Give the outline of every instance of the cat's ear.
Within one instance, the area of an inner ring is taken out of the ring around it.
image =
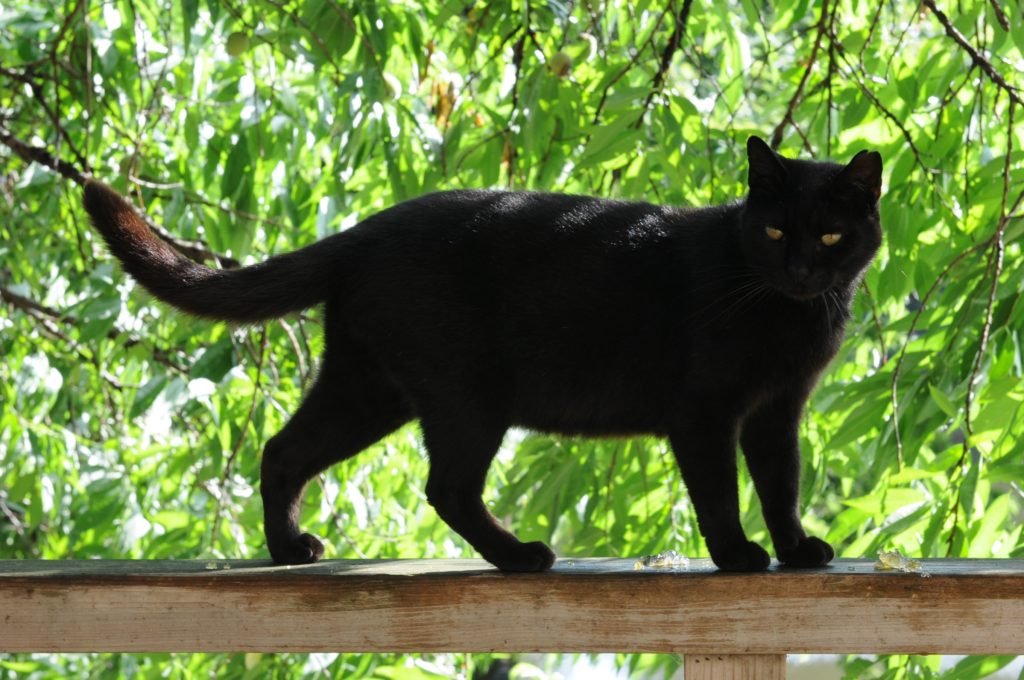
[[[783,187],[786,175],[786,170],[778,156],[763,139],[756,136],[750,136],[747,141],[747,148],[749,168],[748,173],[748,185],[751,190],[760,189],[760,190],[777,191]]]
[[[876,202],[880,197],[882,176],[882,157],[877,151],[859,151],[835,179],[837,185],[848,187],[852,186],[865,192]]]

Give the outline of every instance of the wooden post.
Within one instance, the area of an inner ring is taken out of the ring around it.
[[[691,654],[684,657],[684,674],[686,680],[784,680],[786,673],[786,655],[730,655],[708,654]]]
[[[705,560],[692,560],[688,571],[633,570],[633,560],[621,559],[560,560],[552,571],[539,574],[503,574],[480,560],[333,560],[288,569],[262,561],[58,561],[0,560],[0,652],[201,652],[205,651],[466,652],[650,652],[688,655],[689,678],[743,678],[747,668],[780,667],[782,655],[792,653],[1020,654],[1024,648],[1024,560],[926,560],[921,573],[875,572],[872,560],[839,560],[826,569],[775,569],[755,574],[721,573]],[[774,677],[757,670],[758,679]]]

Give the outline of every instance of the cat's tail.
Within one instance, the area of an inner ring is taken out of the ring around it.
[[[90,180],[84,186],[84,205],[93,223],[127,273],[157,298],[185,312],[196,316],[240,323],[251,323],[275,318],[316,305],[330,295],[336,268],[337,247],[331,240],[319,242],[300,250],[275,256],[259,264],[235,269],[213,269],[188,259],[152,232],[135,209],[115,191],[101,182]]]

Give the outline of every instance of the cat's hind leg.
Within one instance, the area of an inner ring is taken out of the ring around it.
[[[275,563],[296,564],[315,562],[323,556],[323,546],[317,538],[299,531],[298,520],[303,492],[309,480],[331,465],[354,455],[412,419],[412,412],[396,387],[388,381],[373,359],[350,347],[348,352],[330,352],[313,387],[286,426],[265,445],[261,469],[261,493],[264,505],[264,526],[268,547]]]
[[[422,423],[424,441],[430,457],[430,469],[426,490],[427,499],[446,523],[473,546],[487,561],[504,571],[519,572],[535,572],[550,569],[556,556],[543,542],[523,543],[502,527],[488,510],[481,497],[487,471],[501,443],[506,429],[504,425],[488,425],[474,414],[462,414],[460,418],[445,419],[435,416],[423,416]]]

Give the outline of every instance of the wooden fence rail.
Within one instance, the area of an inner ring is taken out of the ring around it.
[[[0,652],[334,651],[339,652],[656,652],[685,654],[687,678],[783,678],[787,653],[1024,654],[1024,560],[924,560],[922,573],[877,572],[868,560],[838,560],[828,568],[809,570],[774,569],[762,574],[724,574],[704,560],[693,560],[687,570],[634,569],[633,559],[561,560],[545,574],[501,574],[479,560],[408,560],[328,561],[301,567],[276,567],[261,561],[70,561],[0,560]]]

